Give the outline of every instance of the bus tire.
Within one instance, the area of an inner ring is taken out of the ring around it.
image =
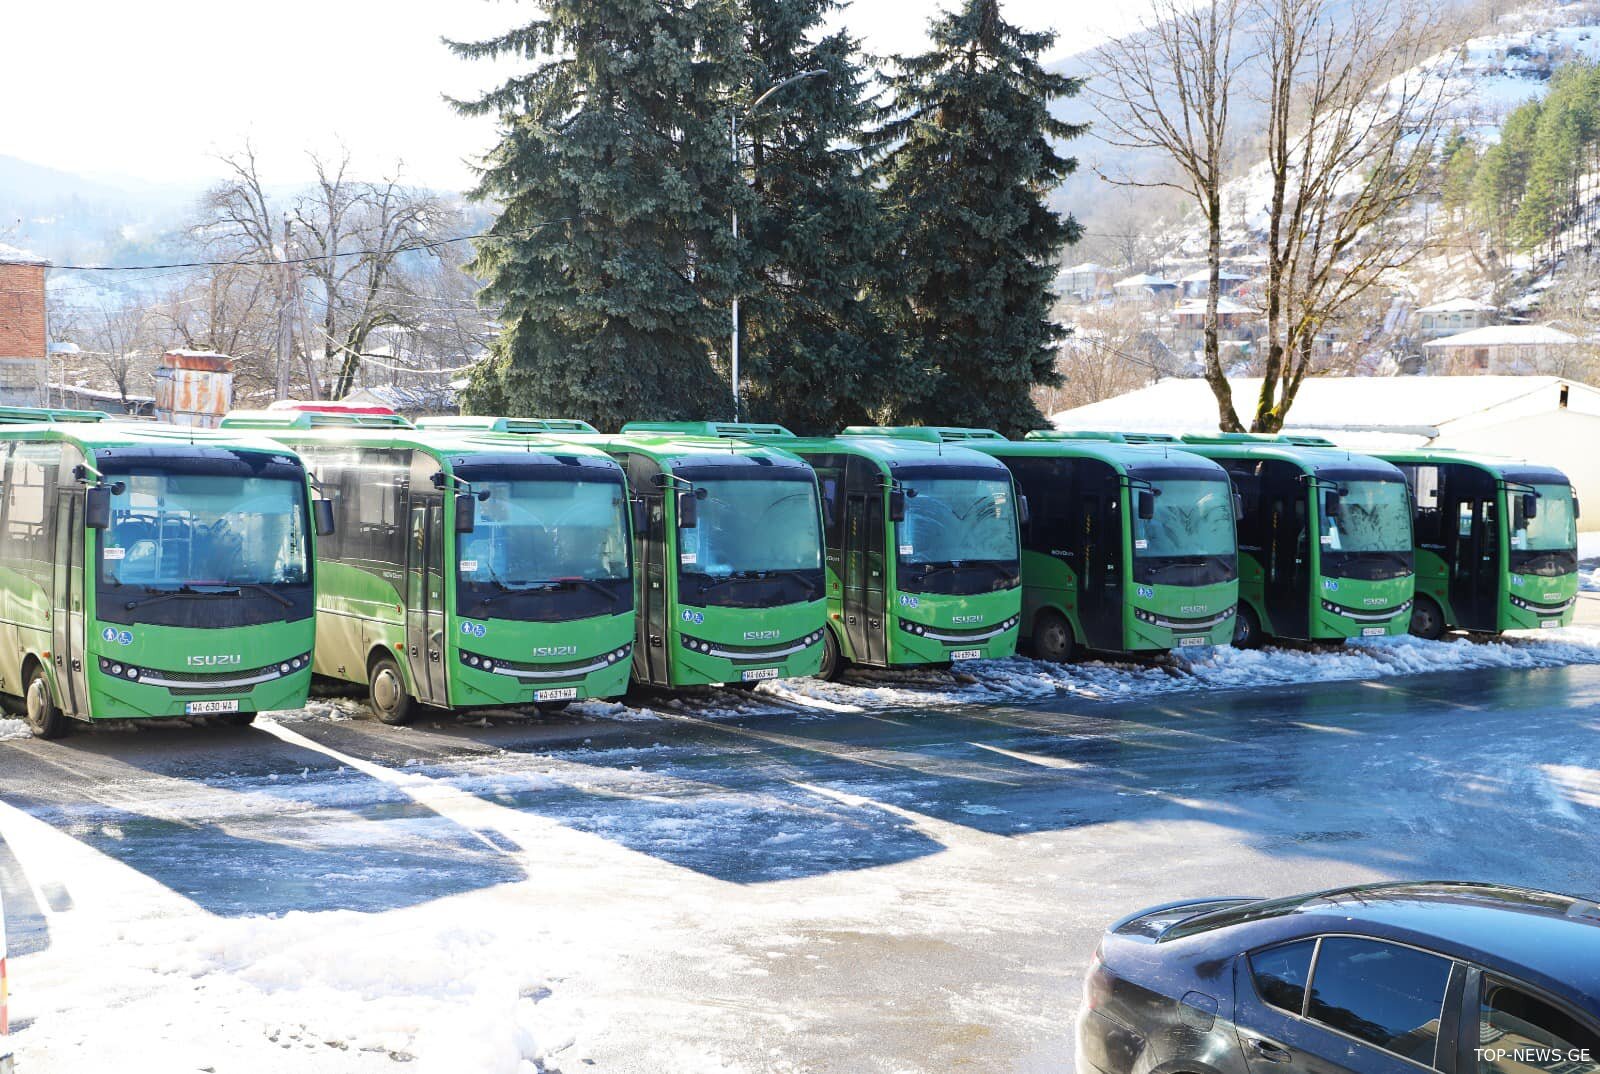
[[[61,738],[70,731],[70,720],[55,703],[44,666],[37,662],[32,664],[27,679],[24,698],[24,717],[31,733],[38,738],[47,740]]]
[[[1263,644],[1262,631],[1259,618],[1253,608],[1242,601],[1237,607],[1234,634],[1232,643],[1233,647],[1241,649],[1257,649]]]
[[[1035,617],[1030,642],[1031,653],[1035,658],[1064,665],[1074,660],[1080,648],[1075,638],[1069,621],[1057,611],[1047,609],[1039,612]]]
[[[1414,600],[1409,629],[1411,634],[1427,640],[1439,640],[1445,632],[1445,624],[1441,608],[1434,600],[1427,596],[1417,595]]]
[[[413,717],[416,706],[415,699],[407,692],[403,672],[395,658],[387,653],[381,653],[374,658],[369,669],[368,682],[368,703],[375,717],[382,723],[393,726],[403,725]]]
[[[834,632],[830,626],[824,629],[822,661],[818,672],[818,677],[827,681],[836,681],[844,669],[846,662]]]

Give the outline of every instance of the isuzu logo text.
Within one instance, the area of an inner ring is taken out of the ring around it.
[[[981,615],[961,615],[952,617],[952,622],[956,624],[972,624],[981,623],[984,617]]]
[[[541,646],[532,648],[532,656],[565,656],[577,654],[577,648],[574,644],[565,646]]]
[[[237,654],[228,654],[224,655],[191,655],[187,657],[187,664],[193,667],[216,666],[238,666],[241,662],[241,656]]]
[[[775,629],[751,631],[744,632],[744,640],[773,640],[779,638],[779,631]]]

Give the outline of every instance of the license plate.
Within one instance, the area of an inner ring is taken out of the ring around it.
[[[1364,627],[1362,630],[1362,636],[1367,637],[1385,636],[1388,630],[1384,627]]]
[[[1555,628],[1560,626],[1560,619],[1545,619],[1540,622],[1540,628]]]
[[[749,682],[777,679],[780,673],[778,668],[764,668],[762,669],[752,669],[743,671],[741,676],[742,681]]]
[[[972,660],[980,658],[982,654],[982,650],[976,649],[968,650],[956,650],[951,652],[949,656],[952,661]]]
[[[535,702],[570,700],[576,699],[578,694],[577,688],[553,688],[535,691],[534,698]]]
[[[1199,647],[1209,645],[1209,639],[1204,636],[1192,636],[1179,639],[1179,647]]]
[[[185,705],[185,713],[191,715],[229,713],[239,712],[239,701],[233,700],[191,701]]]

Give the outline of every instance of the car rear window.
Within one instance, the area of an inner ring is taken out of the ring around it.
[[[1316,959],[1306,1015],[1313,1020],[1423,1065],[1433,1064],[1441,1014],[1451,968],[1449,959],[1397,945],[1359,937],[1323,937]]]
[[[1478,1063],[1479,1074],[1528,1074],[1529,1070],[1553,1074],[1600,1074],[1600,1036],[1572,1015],[1519,988],[1486,978],[1480,1005]]]
[[[1252,953],[1249,957],[1250,968],[1259,994],[1267,1004],[1297,1015],[1301,1014],[1305,1006],[1305,990],[1310,974],[1312,958],[1318,942],[1314,938],[1281,945]]]

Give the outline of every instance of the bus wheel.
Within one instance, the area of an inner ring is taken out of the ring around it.
[[[1437,603],[1427,596],[1417,596],[1414,601],[1409,628],[1410,633],[1426,640],[1439,640],[1444,632],[1444,622],[1442,612]]]
[[[70,729],[69,718],[65,716],[54,702],[46,673],[42,665],[35,664],[29,674],[25,696],[25,719],[32,734],[41,739],[57,739],[67,734]]]
[[[1069,622],[1060,613],[1052,611],[1042,611],[1036,617],[1032,633],[1031,644],[1032,653],[1038,659],[1063,664],[1072,661],[1077,653],[1078,647]]]
[[[390,655],[380,655],[373,661],[369,674],[369,706],[379,721],[389,725],[401,725],[407,723],[414,714],[415,701],[406,691],[403,674],[397,662]]]
[[[836,681],[843,670],[845,662],[833,630],[825,627],[823,634],[823,652],[818,677],[828,681]]]
[[[1258,616],[1249,605],[1241,602],[1237,607],[1234,636],[1232,644],[1236,649],[1257,649],[1262,643],[1261,627]]]

